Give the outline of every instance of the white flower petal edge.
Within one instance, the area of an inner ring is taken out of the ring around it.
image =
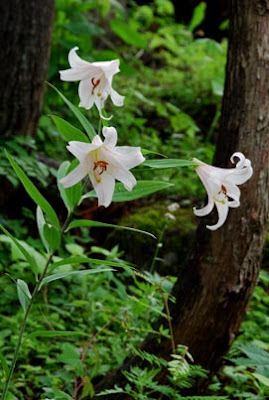
[[[192,160],[197,163],[196,171],[206,189],[208,197],[208,203],[204,208],[197,210],[194,206],[194,214],[200,217],[207,215],[212,211],[215,205],[217,209],[219,218],[218,222],[215,225],[205,226],[209,229],[213,231],[222,226],[225,222],[228,215],[229,207],[235,208],[240,206],[240,189],[236,186],[243,184],[252,176],[253,172],[250,160],[245,158],[243,154],[239,152],[235,152],[230,159],[232,163],[235,163],[235,158],[239,159],[235,168],[223,169],[206,164],[195,158]]]
[[[140,147],[132,147],[126,146],[116,147],[117,139],[117,130],[113,127],[104,127],[102,133],[105,138],[104,143],[98,135],[93,138],[92,143],[87,143],[75,141],[69,142],[67,149],[79,160],[79,164],[76,168],[60,181],[64,188],[70,187],[77,183],[88,175],[95,190],[98,198],[98,205],[108,207],[112,201],[115,185],[115,180],[122,182],[124,186],[128,191],[132,190],[136,183],[136,179],[129,170],[137,166],[145,160],[141,152]]]
[[[112,88],[112,82],[113,76],[119,72],[119,60],[115,60],[102,62],[95,62],[91,63],[84,60],[79,57],[76,52],[79,48],[75,47],[70,50],[68,57],[69,63],[71,68],[69,69],[60,71],[60,79],[64,81],[80,81],[78,93],[80,100],[79,106],[89,110],[95,103],[102,118],[107,119],[102,115],[101,110],[103,109],[105,101],[110,94],[113,103],[117,106],[123,106],[124,98]]]

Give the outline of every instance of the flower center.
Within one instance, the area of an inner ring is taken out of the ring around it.
[[[96,181],[99,183],[101,182],[101,178],[100,176],[107,170],[108,162],[100,160],[101,161],[98,161],[94,162],[94,167],[93,169]]]
[[[227,188],[223,185],[221,185],[221,189],[217,194],[216,196],[213,196],[214,200],[217,202],[224,204],[226,203],[228,197],[227,194]]]

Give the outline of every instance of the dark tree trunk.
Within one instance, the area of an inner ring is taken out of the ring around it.
[[[215,232],[208,231],[205,227],[207,221],[203,219],[198,230],[194,249],[186,264],[185,270],[180,275],[173,294],[176,298],[176,304],[171,305],[171,311],[174,334],[176,344],[186,344],[197,362],[213,372],[219,367],[221,360],[236,336],[258,277],[269,209],[269,99],[269,0],[231,0],[231,36],[229,45],[225,91],[222,110],[221,130],[218,138],[214,164],[223,167],[229,167],[229,157],[236,151],[241,151],[253,162],[254,176],[241,189],[241,206],[236,209],[231,209],[225,225]],[[170,340],[164,340],[160,343],[153,337],[149,337],[143,345],[144,349],[166,359],[172,351]],[[106,378],[106,385],[122,381],[118,370],[114,375]],[[140,362],[136,359],[128,359],[124,368]]]
[[[7,136],[15,134],[31,135],[35,133],[42,106],[44,86],[44,81],[46,77],[50,52],[52,27],[54,8],[54,0],[11,0],[7,1],[2,1],[0,5],[0,35],[2,44],[0,52],[1,56],[0,73],[1,78],[0,83],[0,91],[1,95],[0,106],[0,134]]]

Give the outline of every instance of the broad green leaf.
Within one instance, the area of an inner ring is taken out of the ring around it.
[[[82,131],[71,125],[71,124],[59,117],[54,115],[50,115],[57,128],[60,133],[64,136],[67,141],[77,141],[89,143],[89,139],[88,138]]]
[[[129,268],[133,268],[128,265],[114,261],[109,261],[100,259],[90,258],[83,256],[78,256],[76,257],[69,257],[51,264],[50,269],[50,271],[58,267],[66,265],[71,265],[87,263],[88,264],[102,265],[114,267]]]
[[[55,330],[51,331],[43,330],[38,330],[29,334],[26,338],[31,339],[38,337],[53,337],[62,336],[66,337],[81,336],[90,336],[86,333],[81,331],[61,331]]]
[[[59,279],[67,278],[75,276],[78,276],[83,277],[83,276],[97,273],[104,272],[113,271],[113,269],[112,268],[109,268],[105,269],[98,269],[100,270],[95,269],[78,271],[64,272],[50,275],[44,278],[40,286],[40,289],[46,284]]]
[[[24,246],[23,242],[18,240],[14,237],[0,224],[0,228],[5,234],[12,242],[16,247],[22,254],[25,258],[29,264],[34,274],[37,275],[39,271],[38,268],[37,264],[34,258],[25,246]]]
[[[26,311],[28,306],[31,299],[31,294],[29,290],[28,286],[26,282],[20,279],[18,279],[17,282],[17,287],[18,297],[22,307],[24,311],[24,314]]]
[[[2,352],[1,351],[0,349],[0,362],[2,366],[2,368],[6,377],[8,376],[9,370],[6,360]]]
[[[77,160],[74,160],[71,164],[67,161],[63,162],[57,172],[57,183],[60,194],[63,201],[69,213],[72,212],[79,202],[81,198],[82,190],[82,186],[81,182],[79,182],[73,186],[69,188],[65,189],[61,183],[60,184],[60,180],[64,177],[70,172],[77,166]]]
[[[145,49],[147,46],[147,41],[144,36],[135,30],[127,23],[121,20],[117,19],[118,20],[114,19],[110,21],[110,26],[114,33],[121,38],[124,42],[128,44],[136,47]]]
[[[73,228],[82,227],[95,227],[112,228],[116,229],[134,231],[132,232],[141,233],[147,235],[155,239],[157,238],[153,235],[153,234],[146,231],[140,230],[138,229],[125,226],[117,225],[106,223],[91,220],[87,220],[83,219],[84,220],[75,220],[71,222],[67,228],[67,230],[69,230]]]
[[[16,162],[9,154],[5,149],[6,155],[10,163],[27,192],[32,199],[36,204],[40,206],[40,207],[46,215],[48,219],[48,222],[52,224],[55,228],[59,228],[60,224],[57,216],[53,208],[48,202],[41,194],[35,186]]]
[[[43,230],[44,237],[46,241],[47,242],[51,252],[52,252],[58,249],[60,245],[61,239],[60,232],[55,227],[51,225],[45,224]]]
[[[71,103],[56,87],[51,84],[47,82],[47,84],[57,92],[67,105],[79,121],[83,127],[90,138],[92,140],[96,134],[96,133],[90,122],[87,119],[78,109],[78,108]]]
[[[116,183],[115,188],[114,194],[112,200],[114,202],[118,202],[131,201],[143,197],[147,196],[156,192],[167,188],[173,186],[173,184],[161,181],[144,181],[140,180],[132,190],[133,191],[127,191],[124,187],[122,183]],[[82,199],[93,197],[97,197],[96,192],[93,190],[83,195]]]
[[[173,159],[154,159],[150,160],[146,160],[143,164],[143,166],[146,166],[157,169],[174,168],[184,167],[189,166],[197,166],[197,163],[194,162],[189,160]]]
[[[204,2],[202,2],[196,6],[193,13],[191,20],[188,27],[189,31],[193,32],[196,27],[200,25],[203,21],[205,17],[206,7],[206,3]]]
[[[47,252],[49,251],[49,247],[47,242],[44,236],[44,231],[43,233],[45,222],[44,215],[40,207],[38,206],[37,205],[36,216],[37,224],[40,237],[43,244]]]

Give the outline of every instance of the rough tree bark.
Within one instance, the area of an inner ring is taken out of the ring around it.
[[[228,168],[230,156],[236,151],[241,151],[253,162],[254,176],[242,187],[240,208],[230,210],[228,219],[222,228],[214,232],[208,231],[204,226],[213,222],[202,220],[198,229],[194,249],[187,261],[185,269],[180,275],[173,292],[177,303],[171,306],[175,343],[187,345],[196,362],[214,372],[219,367],[221,360],[236,336],[258,277],[269,209],[269,33],[269,0],[231,0],[230,38],[227,63],[225,91],[222,110],[221,129],[218,139],[214,161],[215,165]],[[166,359],[172,351],[170,340],[164,340],[160,343],[153,337],[148,337],[142,348]],[[105,379],[104,386],[110,386],[122,380],[121,369]],[[136,358],[129,358],[122,368],[139,363]]]
[[[7,1],[2,1],[0,5],[0,36],[3,44],[0,51],[1,56],[0,73],[1,77],[0,84],[1,99],[0,104],[0,133],[6,136],[17,134],[30,135],[35,133],[42,106],[44,86],[44,81],[46,77],[48,65],[51,43],[51,37],[54,7],[54,0],[11,0]]]

